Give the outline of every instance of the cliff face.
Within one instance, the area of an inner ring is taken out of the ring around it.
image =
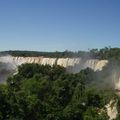
[[[47,65],[45,64],[51,65],[51,66],[56,64],[62,66],[66,68],[70,68],[71,72],[78,72],[82,69],[84,69],[88,67],[89,68],[93,69],[95,71],[101,71],[102,69],[108,62],[107,60],[103,60],[91,59],[87,59],[87,60],[80,58],[52,58],[36,57],[18,57],[6,56],[2,56],[4,57],[0,57],[0,62],[9,63],[13,66],[13,68],[17,67],[19,65],[26,63],[37,63],[43,65]]]

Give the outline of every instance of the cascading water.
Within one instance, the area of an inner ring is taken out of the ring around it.
[[[95,71],[101,71],[102,69],[108,62],[107,60],[103,60],[91,59],[87,59],[87,60],[80,58],[45,58],[41,56],[42,57],[15,57],[7,55],[8,56],[1,56],[0,58],[0,62],[6,64],[7,67],[4,68],[10,71],[14,71],[12,70],[16,71],[18,66],[26,63],[37,63],[42,65],[46,65],[47,64],[51,66],[55,65],[56,64],[64,67],[70,72],[76,73],[83,69],[90,68]]]
[[[84,69],[88,67],[94,70],[95,71],[100,70],[98,71],[102,70],[102,68],[109,62],[106,60],[100,60],[94,59],[82,60],[82,58],[57,58],[59,59],[55,58],[51,58],[37,57],[18,57],[6,56],[2,56],[4,57],[0,57],[0,62],[8,63],[11,64],[16,67],[16,66],[26,63],[36,63],[40,64],[45,65],[47,64],[52,66],[56,64],[62,66],[66,68],[69,67],[74,67],[74,70],[75,68],[79,70],[76,70],[78,72],[82,69]]]

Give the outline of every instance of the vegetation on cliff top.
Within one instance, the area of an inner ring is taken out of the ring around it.
[[[61,52],[57,52],[59,51],[53,52],[46,52],[30,51],[18,51],[20,50],[12,51],[6,51],[0,52],[3,55],[9,54],[15,56],[31,57],[35,57],[40,56],[58,58],[74,57],[85,57],[90,58],[105,59],[110,59],[114,60],[115,59],[120,60],[120,48],[116,48],[107,47],[103,48],[98,50],[99,49],[92,49],[86,52],[87,51],[80,51],[74,52],[66,50],[67,51]]]

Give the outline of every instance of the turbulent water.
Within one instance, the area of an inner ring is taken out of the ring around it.
[[[8,76],[13,74],[15,72],[16,68],[17,67],[13,67],[13,65],[8,63],[1,63],[0,61],[0,83],[5,83],[5,81],[8,77]]]

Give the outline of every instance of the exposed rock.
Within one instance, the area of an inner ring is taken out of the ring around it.
[[[109,120],[113,120],[117,118],[118,113],[117,106],[118,100],[112,100],[104,107],[107,109],[107,113],[109,117]]]

